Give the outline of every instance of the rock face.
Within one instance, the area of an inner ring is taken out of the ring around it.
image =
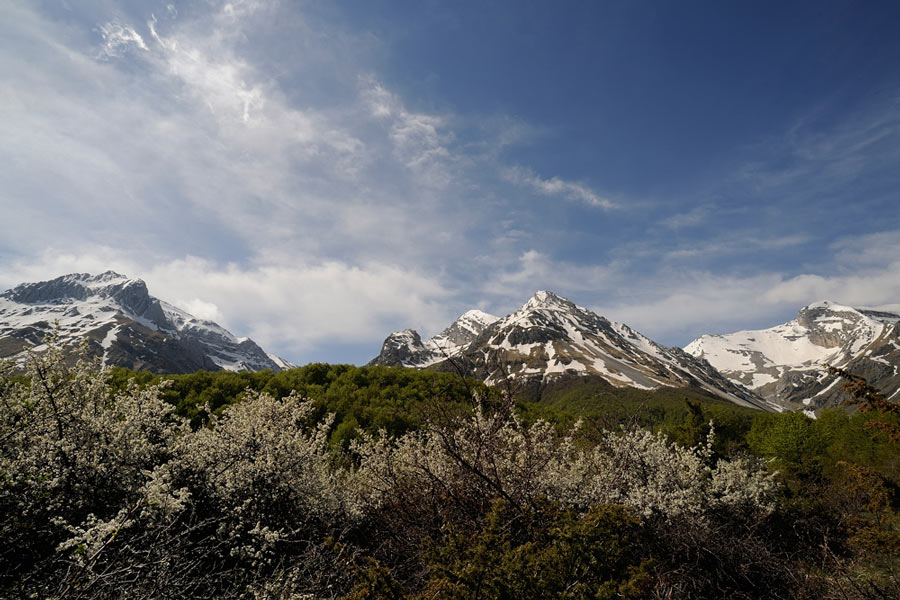
[[[497,317],[478,310],[470,310],[459,317],[449,326],[438,334],[423,342],[417,331],[408,329],[390,334],[383,344],[381,352],[369,365],[402,366],[421,368],[433,365],[456,355],[469,344],[491,324],[497,321]]]
[[[801,409],[809,411],[839,404],[845,397],[838,378],[827,373],[826,365],[840,367],[862,376],[888,396],[897,399],[900,388],[900,313],[845,306],[824,300],[802,308],[795,320],[764,330],[744,331],[723,335],[703,335],[684,348],[687,353],[706,360],[732,381],[746,386],[760,396],[787,409]]]
[[[516,312],[483,325],[476,336],[474,326],[445,357],[430,353],[426,342],[422,343],[417,333],[411,330],[392,334],[386,340],[381,354],[370,363],[434,368],[442,370],[459,369],[490,384],[497,384],[508,378],[527,385],[544,385],[555,379],[573,376],[597,376],[617,387],[629,386],[644,389],[691,386],[701,388],[737,404],[772,409],[746,389],[724,378],[704,360],[695,358],[679,349],[662,347],[624,324],[614,323],[551,292],[539,291]],[[452,326],[428,342],[446,335]],[[401,356],[412,357],[404,361]]]
[[[41,350],[45,336],[56,327],[63,343],[74,343],[83,338],[87,338],[90,354],[101,357],[105,364],[161,373],[187,373],[202,369],[214,371],[223,369],[239,371],[288,368],[289,363],[267,354],[249,338],[237,338],[216,323],[199,319],[150,295],[144,281],[108,271],[99,275],[82,273],[66,275],[49,281],[22,284],[0,295],[0,358],[22,359],[26,348]]]

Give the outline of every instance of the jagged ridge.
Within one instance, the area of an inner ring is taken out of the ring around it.
[[[45,336],[58,325],[58,332],[64,344],[87,338],[90,352],[107,364],[166,373],[185,373],[200,370],[278,370],[291,366],[287,362],[267,354],[250,338],[238,338],[216,323],[199,319],[180,309],[151,296],[144,281],[109,271],[96,275],[76,273],[37,283],[25,283],[0,294],[0,357],[17,359],[24,356],[25,349],[30,346],[40,352]]]
[[[497,321],[498,317],[473,308],[459,316],[452,324],[431,338],[423,342],[417,331],[408,329],[390,334],[383,344],[380,354],[367,364],[373,366],[378,365],[423,368],[440,362],[456,355],[479,335],[487,326]]]
[[[455,347],[453,352],[438,356],[430,352],[415,330],[406,330],[392,334],[386,340],[380,355],[370,363],[443,369],[458,368],[489,383],[496,384],[508,377],[516,380],[543,383],[567,375],[591,375],[601,377],[613,385],[652,389],[667,386],[696,386],[741,405],[764,407],[763,403],[744,388],[725,379],[705,361],[697,359],[676,348],[665,348],[623,324],[612,322],[549,291],[539,291],[516,312],[488,324],[473,338],[464,345]]]
[[[812,303],[801,309],[796,319],[765,330],[743,331],[721,335],[704,335],[687,345],[684,350],[694,356],[704,358],[732,381],[746,386],[762,397],[786,408],[811,410],[839,404],[845,396],[839,385],[839,379],[827,373],[826,365],[844,368],[861,375],[894,398],[900,389],[900,314],[891,311],[852,307],[828,301]]]

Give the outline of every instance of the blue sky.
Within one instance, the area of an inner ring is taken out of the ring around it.
[[[900,303],[900,35],[900,4],[893,2],[379,2],[222,2],[0,1],[0,289],[69,272],[114,270],[145,279],[153,294],[221,324],[294,361],[364,362],[376,354],[387,332],[410,326],[430,336],[470,307],[507,315],[538,289],[550,289],[669,345],[684,345],[700,334],[770,326],[791,318],[802,305],[822,299],[872,306]]]

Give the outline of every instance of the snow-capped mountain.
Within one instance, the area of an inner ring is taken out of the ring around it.
[[[435,364],[456,355],[471,342],[488,326],[498,320],[497,317],[473,308],[456,319],[450,326],[431,338],[423,342],[417,331],[411,329],[393,333],[384,341],[380,355],[371,361],[370,365],[402,366],[422,368]]]
[[[699,360],[677,348],[665,348],[623,324],[612,322],[551,292],[539,291],[517,311],[501,319],[483,319],[478,322],[481,329],[472,339],[464,335],[450,353],[439,355],[430,350],[415,331],[407,330],[392,334],[386,340],[381,354],[369,364],[399,365],[440,369],[456,367],[491,384],[500,383],[505,377],[542,385],[564,376],[579,375],[599,376],[614,386],[653,389],[666,386],[678,387],[689,386],[698,387],[741,405],[772,409],[741,386],[734,384],[723,377],[705,361]],[[452,326],[428,342],[444,335]]]
[[[800,309],[796,319],[769,329],[739,332],[723,335],[703,335],[684,348],[687,353],[706,360],[732,381],[746,386],[760,396],[787,408],[810,410],[839,404],[846,397],[840,386],[840,379],[827,373],[826,365],[840,367],[863,376],[872,384],[896,399],[900,389],[900,312],[850,307],[823,300]]]
[[[24,357],[26,348],[42,349],[45,336],[57,326],[62,341],[69,344],[86,337],[91,354],[101,357],[104,364],[165,373],[189,373],[200,369],[241,371],[269,369],[279,370],[293,366],[282,359],[266,353],[250,338],[238,338],[216,323],[199,319],[180,309],[150,295],[144,281],[108,271],[99,275],[80,273],[66,275],[49,281],[22,284],[0,295],[0,358],[20,359]]]

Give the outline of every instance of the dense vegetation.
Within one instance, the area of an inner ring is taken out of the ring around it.
[[[278,399],[294,394],[310,401],[313,407],[311,421],[317,422],[332,414],[335,423],[330,432],[332,442],[344,449],[349,448],[349,442],[361,432],[375,433],[382,429],[391,435],[400,435],[424,423],[425,413],[437,404],[445,408],[461,407],[472,394],[495,398],[483,384],[465,380],[447,373],[424,373],[415,370],[384,367],[362,367],[316,363],[299,368],[274,373],[269,371],[235,373],[226,371],[163,376],[117,368],[110,371],[109,382],[111,389],[125,391],[131,381],[146,386],[169,382],[159,396],[174,407],[177,414],[190,420],[195,428],[203,423],[210,413],[221,413],[226,406],[241,401],[248,392],[264,393]]]
[[[201,373],[165,378],[67,362],[58,347],[32,358],[24,378],[5,366],[0,385],[0,597],[65,598],[900,598],[899,446],[889,438],[900,423],[895,412],[826,411],[814,421],[799,413],[771,414],[740,409],[681,390],[616,394],[607,389],[571,385],[532,404],[450,375],[401,369],[314,365],[276,374]]]

